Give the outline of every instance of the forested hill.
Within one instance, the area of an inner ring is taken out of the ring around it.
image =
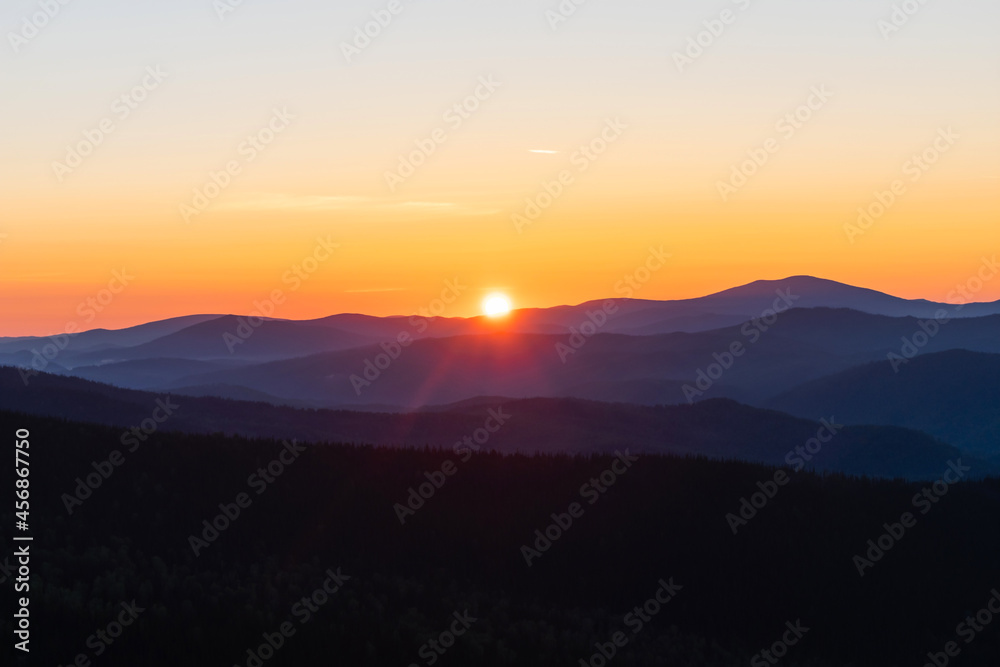
[[[413,447],[448,447],[478,433],[480,446],[507,452],[538,453],[609,453],[624,447],[649,453],[696,455],[780,465],[806,465],[817,470],[892,478],[935,479],[945,462],[961,456],[973,469],[970,475],[980,477],[998,472],[997,463],[986,463],[924,433],[902,427],[858,425],[838,428],[836,412],[818,412],[808,419],[743,405],[727,399],[715,399],[684,406],[643,406],[563,398],[505,399],[479,399],[437,410],[402,415],[298,408],[209,397],[176,396],[118,388],[77,378],[40,373],[25,387],[14,368],[0,368],[0,407],[38,415],[88,421],[121,427],[123,432],[138,427],[193,433],[218,433],[246,436]],[[796,454],[811,441],[812,455]],[[164,419],[151,423],[154,414]],[[491,418],[491,409],[502,412]]]
[[[248,665],[248,653],[288,621],[295,632],[265,665],[343,664],[364,667],[430,665],[428,645],[465,612],[477,619],[436,664],[486,667],[580,665],[621,631],[628,642],[615,650],[614,666],[742,666],[783,637],[788,622],[809,628],[781,664],[819,667],[919,665],[956,638],[956,626],[987,603],[999,581],[1000,525],[1000,481],[957,481],[932,501],[915,502],[928,484],[790,473],[788,484],[775,485],[776,469],[742,463],[650,456],[523,456],[481,452],[465,457],[450,451],[311,445],[289,454],[268,483],[259,471],[292,452],[282,441],[158,432],[107,471],[111,450],[121,450],[119,429],[0,411],[0,432],[30,431],[33,548],[32,617],[38,629],[30,664],[70,664],[82,652],[101,665]],[[963,665],[987,665],[1000,653],[1000,631],[988,628],[962,647]],[[145,611],[97,658],[89,640],[133,602]],[[876,561],[858,566],[865,552],[907,512],[915,519]],[[638,630],[632,610],[655,596],[664,584],[682,587]],[[726,518],[762,487],[771,497],[744,524]],[[339,588],[307,618],[298,602],[324,587]],[[0,509],[0,539],[9,545],[14,503]],[[399,510],[422,485],[428,497],[413,513]],[[250,501],[233,520],[219,520],[242,495]],[[13,608],[10,578],[0,584],[5,609]],[[81,493],[78,484],[95,473],[100,486]],[[11,637],[11,615],[3,614],[0,632]],[[12,489],[11,467],[3,467],[1,485]],[[572,512],[575,516],[566,529],[549,527]],[[553,539],[548,547],[535,532],[548,530]],[[224,526],[214,537],[202,521]]]

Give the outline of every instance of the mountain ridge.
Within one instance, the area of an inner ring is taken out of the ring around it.
[[[603,403],[570,398],[486,399],[436,411],[394,414],[296,408],[217,398],[200,398],[123,389],[76,378],[42,373],[24,388],[15,369],[0,366],[0,403],[5,411],[121,427],[123,439],[165,406],[170,410],[153,430],[265,438],[452,449],[493,420],[496,427],[480,443],[483,448],[508,453],[576,454],[609,453],[629,447],[633,451],[747,461],[783,466],[804,462],[803,447],[826,429],[834,438],[807,464],[817,470],[891,478],[932,479],[953,459],[965,456],[979,477],[998,473],[1000,469],[919,431],[891,426],[839,426],[833,414],[821,422],[745,405],[724,398],[679,406],[640,406],[622,403]]]

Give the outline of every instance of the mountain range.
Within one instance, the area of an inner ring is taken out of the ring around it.
[[[121,445],[143,440],[143,432],[170,431],[320,442],[340,442],[399,447],[435,447],[463,456],[486,449],[511,454],[606,454],[628,450],[634,453],[707,457],[846,474],[915,479],[931,478],[941,473],[947,461],[961,458],[976,477],[1000,473],[1000,467],[984,460],[1000,450],[984,451],[977,457],[919,431],[895,426],[845,426],[833,416],[820,413],[807,420],[776,411],[743,405],[728,399],[714,399],[687,406],[644,406],[561,398],[509,399],[485,397],[439,408],[403,414],[296,408],[218,398],[165,395],[119,388],[70,377],[41,373],[25,388],[14,369],[0,367],[0,404],[5,410],[38,416],[102,424],[122,428]],[[149,428],[151,414],[166,418]]]
[[[676,454],[696,454],[780,464],[785,453],[810,437],[804,431],[824,417],[850,426],[839,448],[847,458],[828,457],[819,469],[893,476],[926,475],[950,456],[976,457],[985,470],[1000,460],[1000,413],[995,406],[1000,373],[1000,302],[962,305],[902,299],[874,291],[804,276],[754,283],[701,298],[675,301],[616,299],[544,309],[521,309],[504,318],[375,317],[348,313],[303,322],[230,315],[193,315],[115,331],[95,330],[70,336],[0,338],[3,407],[38,414],[126,426],[125,421],[141,419],[156,395],[171,395],[189,407],[173,426],[202,432],[216,430],[245,435],[397,444],[445,446],[473,428],[484,406],[516,405],[525,417],[507,432],[517,434],[511,449],[527,451],[605,451],[618,444]],[[692,423],[743,424],[743,430],[699,431]],[[908,466],[901,454],[904,439],[922,453]],[[878,445],[869,458],[860,455],[867,437]],[[768,441],[769,430],[789,435]]]

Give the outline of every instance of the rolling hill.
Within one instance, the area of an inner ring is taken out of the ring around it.
[[[998,456],[1000,448],[1000,355],[978,353],[962,350],[918,356],[895,371],[889,361],[871,363],[801,385],[766,403],[770,407],[801,416],[811,415],[819,408],[830,410],[847,424],[889,424],[922,430],[980,456]]]
[[[806,420],[725,400],[704,401],[691,406],[640,406],[565,399],[483,399],[433,411],[399,414],[304,409],[207,397],[167,396],[118,388],[70,377],[41,374],[25,389],[14,369],[0,367],[0,405],[8,411],[117,426],[124,430],[148,421],[158,407],[171,406],[169,416],[156,429],[192,433],[222,433],[246,436],[414,447],[430,446],[449,449],[482,429],[492,415],[495,428],[481,447],[508,453],[581,454],[608,453],[629,448],[633,451],[751,461],[775,465],[792,465],[801,455],[801,448],[821,431],[820,418],[836,425],[836,415],[821,412]],[[920,432],[900,427],[833,427],[834,437],[807,465],[818,470],[870,476],[933,479],[962,454],[957,449]],[[984,462],[965,457],[977,477],[996,472]],[[831,433],[828,425],[822,435],[825,440]]]
[[[481,395],[499,395],[512,397],[559,396],[645,404],[678,403],[725,396],[757,405],[796,386],[868,362],[884,359],[920,330],[917,319],[869,315],[851,310],[795,309],[783,314],[770,326],[762,322],[706,332],[635,336],[601,333],[589,338],[580,337],[505,333],[421,339],[404,348],[376,345],[199,373],[163,382],[158,389],[214,385],[241,386],[292,401],[307,401],[327,407],[378,404],[409,409],[457,401]],[[950,321],[923,349],[924,353],[959,348],[1000,353],[1000,316]],[[729,359],[733,344],[742,345],[742,353]]]

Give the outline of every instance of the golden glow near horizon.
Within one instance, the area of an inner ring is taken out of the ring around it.
[[[55,333],[67,326],[117,328],[189,313],[249,313],[277,289],[287,297],[274,316],[300,320],[343,312],[412,315],[439,297],[445,280],[469,286],[443,315],[478,316],[491,286],[502,285],[524,307],[544,307],[615,296],[614,287],[658,246],[671,255],[669,266],[643,286],[642,299],[690,298],[758,280],[808,274],[908,297],[941,301],[1000,249],[998,185],[1000,178],[1000,88],[996,84],[998,3],[972,0],[957,6],[927,3],[904,21],[885,7],[860,0],[805,4],[791,0],[723,2],[729,14],[695,3],[586,3],[564,17],[555,3],[513,0],[495,6],[442,0],[404,2],[384,27],[357,3],[244,3],[221,13],[203,0],[140,4],[126,12],[109,0],[60,5],[59,15],[35,31],[24,27],[39,10],[36,2],[17,0],[0,9],[0,24],[10,27],[0,82],[5,92],[0,159],[0,336]],[[308,269],[319,238],[339,245],[331,259]],[[108,299],[115,271],[135,277]],[[987,283],[978,299],[1000,300],[1000,283]]]

